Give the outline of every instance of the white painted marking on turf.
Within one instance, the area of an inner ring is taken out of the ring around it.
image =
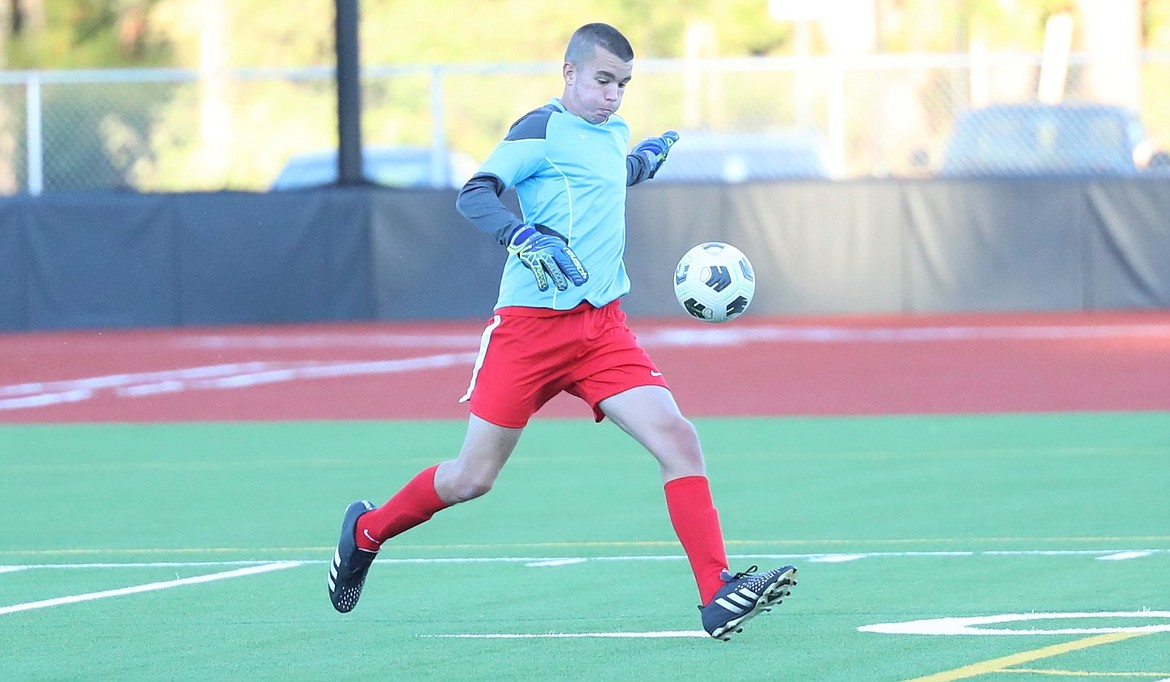
[[[801,561],[832,563],[866,559],[996,557],[1018,557],[1037,556],[1060,557],[1077,556],[1100,557],[1129,554],[1135,556],[1170,556],[1170,549],[1113,549],[1084,550],[985,550],[927,551],[832,553],[751,553],[729,554],[728,558],[735,561],[773,560],[786,562]],[[378,565],[403,564],[452,564],[509,563],[563,565],[592,561],[619,562],[639,562],[684,561],[687,557],[680,555],[646,555],[568,556],[406,557],[379,556]],[[270,563],[279,559],[266,560],[191,561],[181,562],[138,562],[116,563],[110,562],[27,564],[0,564],[0,570],[22,570],[26,568],[55,569],[78,567],[85,568],[227,566],[245,566]],[[286,559],[304,565],[331,563],[328,560],[303,559]],[[142,549],[134,552],[144,554],[169,551]],[[192,549],[183,551],[198,552],[222,551],[211,549]],[[46,555],[52,552],[26,552],[30,554]],[[327,551],[331,548],[301,548]],[[92,553],[99,554],[105,550],[92,550]],[[0,551],[0,556],[14,553]]]
[[[1127,560],[1146,557],[1153,553],[1149,551],[1127,551],[1096,557],[1097,560],[1112,561],[1116,561]]]
[[[425,638],[474,639],[551,639],[602,638],[703,638],[710,636],[702,631],[650,631],[646,632],[605,632],[583,633],[472,633],[450,634],[422,634],[416,636]]]
[[[258,574],[300,566],[302,562],[288,561],[281,561],[200,576],[145,584],[129,587],[48,599],[2,607],[0,607],[0,615],[114,597],[166,589],[187,585],[200,584]]]
[[[844,563],[866,558],[865,554],[828,554],[824,555],[818,555],[810,556],[807,560],[813,563]]]
[[[226,561],[196,561],[174,562],[126,562],[122,563],[106,562],[72,563],[30,564],[0,565],[0,573],[13,570],[36,569],[109,569],[132,568],[177,568],[266,565],[271,564],[275,560],[230,560]],[[294,563],[313,563],[297,561]]]
[[[982,625],[1049,620],[1082,619],[1120,619],[1125,618],[1170,619],[1170,611],[1133,611],[1129,612],[1093,612],[1005,614],[973,617],[949,617],[870,625],[858,627],[859,631],[886,634],[906,634],[952,636],[961,635],[990,636],[1082,635],[1102,634],[1170,632],[1170,623],[1126,627],[1008,629],[976,627]]]
[[[578,564],[586,562],[586,558],[577,558],[549,559],[530,562],[524,565],[530,567],[553,567]]]
[[[1170,552],[1170,550],[1104,550],[1099,549],[1095,550],[989,550],[980,553],[989,556],[1079,556],[1091,555],[1093,556],[1115,554],[1116,553],[1134,551],[1149,552],[1150,554]]]

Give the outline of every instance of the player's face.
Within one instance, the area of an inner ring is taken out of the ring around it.
[[[596,47],[592,57],[580,64],[565,63],[563,69],[565,87],[562,102],[568,111],[594,124],[602,123],[619,108],[627,85],[631,78],[633,63],[624,61],[603,48]]]

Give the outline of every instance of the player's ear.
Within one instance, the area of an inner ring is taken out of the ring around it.
[[[575,65],[571,62],[565,62],[563,65],[563,77],[567,85],[573,85],[575,78]]]

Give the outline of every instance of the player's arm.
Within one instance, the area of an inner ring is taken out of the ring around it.
[[[509,253],[515,255],[534,275],[538,289],[544,291],[548,289],[550,277],[558,290],[567,290],[569,283],[579,286],[588,280],[588,273],[562,235],[542,225],[530,225],[523,222],[504,206],[500,198],[506,187],[506,183],[494,174],[479,172],[465,184],[456,200],[456,207],[463,216],[484,232],[494,235],[499,243],[507,246]]]
[[[637,144],[626,158],[627,170],[627,185],[632,186],[652,178],[665,161],[672,146],[679,138],[678,133],[672,130],[664,132],[661,136],[647,138]]]
[[[547,164],[547,126],[554,109],[546,105],[524,115],[511,126],[506,136],[495,148],[472,177],[461,190],[456,201],[456,209],[470,222],[482,231],[492,235],[502,245],[508,244],[511,236],[524,222],[505,206],[500,199],[505,191],[538,174]]]
[[[524,223],[499,200],[506,188],[504,181],[494,174],[481,172],[473,176],[462,188],[456,200],[456,208],[469,222],[482,231],[494,236],[498,243],[505,244],[514,231]]]

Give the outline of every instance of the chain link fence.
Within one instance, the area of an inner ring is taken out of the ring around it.
[[[990,55],[974,63],[969,55],[886,55],[847,57],[639,60],[621,109],[636,139],[672,128],[683,132],[661,179],[676,181],[732,181],[784,177],[921,177],[947,173],[949,159],[965,155],[974,171],[1131,173],[1160,172],[1170,161],[1160,150],[1170,147],[1170,99],[1163,94],[1170,77],[1170,53],[1140,54],[1139,100],[1109,126],[1099,120],[1085,122],[1075,106],[1044,107],[1044,114],[1008,113],[990,122],[955,125],[964,111],[990,104],[1036,102],[1042,68],[1040,54]],[[336,89],[331,68],[242,70],[211,74],[179,70],[0,72],[0,194],[82,190],[184,191],[269,189],[286,164],[337,145]],[[423,162],[437,166],[448,156],[481,161],[517,117],[562,92],[559,63],[368,67],[363,72],[363,136],[366,148],[431,150]],[[1064,77],[1062,103],[1093,101],[1085,74],[1093,65],[1073,54]],[[468,165],[461,162],[451,178],[447,170],[420,174],[431,182],[458,184]],[[1117,165],[1119,146],[1132,163]],[[1075,156],[1093,161],[1077,167],[1070,158]]]

